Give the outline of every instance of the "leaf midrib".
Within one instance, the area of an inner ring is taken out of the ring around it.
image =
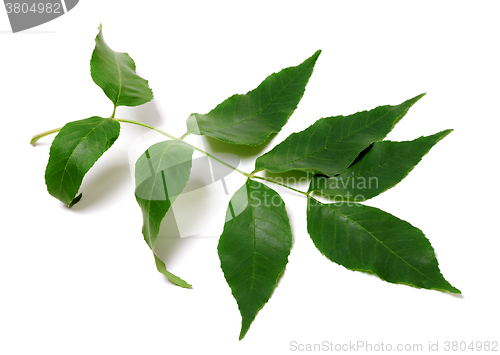
[[[154,173],[153,175],[154,177],[153,182],[151,185],[151,189],[149,195],[150,199],[142,199],[146,201],[147,201],[147,211],[148,225],[150,222],[150,208],[152,200],[151,201],[152,194],[153,196],[153,191],[156,185],[156,182],[159,172],[163,171],[160,169],[161,165],[161,163],[166,154],[166,152],[171,145],[172,145],[174,141],[168,141],[169,144],[166,146],[162,153],[158,163],[158,167]],[[150,242],[150,247],[153,251],[156,243],[156,239],[154,245],[152,245],[153,243],[151,234],[149,226],[148,227],[148,238]],[[167,197],[167,192],[165,192],[166,194],[166,199]]]
[[[437,285],[441,285],[442,284],[438,282],[423,273],[405,260],[380,240],[373,234],[361,225],[347,216],[343,214],[337,210],[330,208],[330,206],[326,204],[324,204],[315,199],[314,199],[316,202],[327,208],[335,213],[337,213],[343,217],[347,220],[356,225],[364,231],[382,245],[399,259],[423,276]],[[309,197],[312,199],[314,198]]]
[[[403,153],[381,164],[375,166],[369,169],[365,170],[360,169],[360,173],[353,175],[349,175],[349,178],[356,178],[361,176],[376,169],[380,168],[406,155],[421,147],[422,146],[418,146],[418,147],[411,149],[410,149]],[[329,179],[337,178],[341,178],[344,176],[348,175],[349,168],[345,172],[335,177],[330,177]],[[327,189],[314,189],[314,191],[324,191]],[[413,166],[408,172],[407,174],[412,171],[415,166]],[[387,142],[395,143],[399,143],[401,142],[396,142],[388,141]],[[384,142],[379,142],[382,143]]]
[[[274,167],[278,167],[284,165],[293,163],[307,158],[321,151],[323,151],[329,148],[334,145],[335,145],[351,136],[356,133],[360,131],[368,128],[374,124],[375,124],[388,115],[392,110],[387,112],[379,118],[377,120],[373,121],[369,124],[347,135],[342,137],[336,141],[329,145],[324,144],[326,145],[325,146],[312,152],[313,153],[308,154],[296,159],[282,163],[278,164],[274,164],[270,166],[266,167],[266,169]],[[396,120],[402,116],[400,115],[394,120]],[[345,118],[345,116],[341,117]],[[296,133],[294,134],[298,134],[300,133]]]
[[[242,123],[252,118],[258,114],[266,108],[275,100],[279,97],[284,90],[290,85],[308,68],[309,68],[310,64],[309,64],[299,71],[296,76],[279,91],[277,95],[273,97],[267,102],[265,106],[261,107],[258,111],[246,118],[242,120],[232,123],[233,124],[224,125],[216,127],[210,127],[209,129],[205,129],[203,128],[198,131],[202,132],[200,131],[208,132],[222,128],[225,128],[234,126]],[[244,95],[238,95],[239,99],[244,96],[248,95],[248,93]],[[275,73],[271,75],[275,75],[279,73]],[[258,87],[255,89],[254,90],[258,90]],[[208,114],[204,115],[201,116],[207,116]],[[292,68],[288,68],[286,69],[290,69]]]
[[[118,59],[115,51],[113,51],[110,47],[110,49],[114,56],[118,73],[119,85],[116,101],[114,104],[115,108],[118,106],[119,98],[121,94],[122,89],[122,85],[121,68],[120,70]]]
[[[250,193],[250,180],[247,180],[247,196],[250,201],[250,203],[253,225],[253,239],[254,249],[252,259],[253,257],[252,264],[252,272],[250,290],[250,299],[253,299],[254,284],[255,278],[255,273],[256,257],[257,253],[256,232],[257,227],[256,225],[256,221],[254,208],[252,196]]]
[[[93,132],[100,126],[107,122],[104,118],[102,121],[86,134],[75,147],[71,152],[71,153],[66,162],[61,179],[59,190],[59,193],[61,193],[64,179],[64,175],[65,175],[67,171],[67,167],[73,155],[76,150],[89,135]]]
[[[407,151],[399,155],[398,155],[391,159],[386,161],[383,163],[375,166],[369,169],[363,171],[362,172],[360,168],[360,173],[359,173],[355,175],[351,175],[351,177],[358,177],[362,175],[384,166],[408,154],[422,147],[423,144],[417,146],[413,148],[408,149]],[[403,143],[401,142],[385,141],[388,143]],[[414,166],[409,170],[411,171],[415,166]],[[405,143],[411,143],[411,141],[407,142]],[[431,150],[430,149],[426,152],[426,153]],[[383,143],[385,142],[381,142],[379,143]],[[346,169],[346,173],[347,175],[347,171]]]

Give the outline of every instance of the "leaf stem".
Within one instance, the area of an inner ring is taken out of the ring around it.
[[[258,169],[260,170],[255,170],[251,173],[249,175],[250,178],[254,177],[255,174],[259,172],[265,170],[263,169]]]
[[[306,196],[310,194],[296,189],[287,185],[268,178],[253,175],[263,169],[254,171],[250,174],[244,172],[229,164],[207,152],[189,143],[183,142],[189,145],[195,150],[213,159],[235,171],[249,178],[260,179],[272,183],[276,184],[294,191],[303,195]],[[173,140],[181,140],[181,141],[191,133],[187,131],[182,137],[178,138],[166,132],[154,127],[144,123],[136,121],[125,119],[118,118],[114,118],[115,111],[110,119],[114,119],[115,121],[133,124],[148,128],[157,132]],[[61,128],[57,128],[49,131],[38,134],[33,137],[30,142],[33,146],[41,138],[48,135],[55,133],[61,130]]]
[[[247,177],[249,177],[249,174],[246,173],[227,163],[221,160],[207,152],[200,149],[188,143],[185,143],[191,145],[194,149],[207,156],[230,168]]]
[[[270,182],[284,187],[306,196],[309,194],[307,193],[291,187],[287,185],[276,181],[268,178],[257,176],[248,176],[255,179],[258,179]],[[250,173],[249,175],[251,175]]]
[[[47,131],[36,135],[31,138],[30,144],[34,146],[39,139],[48,135],[59,132],[62,128],[63,127]]]
[[[110,118],[114,118],[115,117],[116,109],[117,107],[115,103],[114,107],[113,112]]]
[[[170,138],[170,139],[177,140],[178,140],[178,138],[167,133],[157,128],[141,122],[126,119],[116,118],[112,118],[115,120],[119,122],[121,122],[133,124],[148,128],[157,132]]]
[[[134,124],[148,128],[157,131],[157,132],[166,136],[174,140],[181,140],[190,133],[184,134],[180,139],[152,126],[140,122],[124,119],[115,118],[116,121]],[[246,173],[229,164],[225,162],[205,151],[189,143],[183,142],[189,145],[194,149],[203,154],[217,161],[235,171],[249,178],[249,174]]]

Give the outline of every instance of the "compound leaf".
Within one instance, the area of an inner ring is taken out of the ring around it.
[[[50,155],[45,174],[45,179],[48,191],[53,196],[61,201],[70,207],[80,200],[81,194],[75,198],[81,185],[83,179],[85,175],[104,152],[110,148],[118,137],[120,132],[120,124],[116,121],[111,119],[94,116],[94,117],[67,123],[60,131],[55,138],[50,148]]]
[[[308,196],[307,226],[308,231],[315,245],[328,259],[349,269],[371,272],[388,282],[407,284],[420,288],[433,289],[455,293],[462,293],[446,281],[440,272],[433,248],[428,240],[420,230],[388,213],[378,209],[358,204],[324,204]]]
[[[316,61],[322,51],[318,50],[315,54],[296,67],[286,68],[269,76],[255,89],[244,95],[234,95],[223,102],[206,115],[194,114],[187,119],[188,132],[200,135],[207,135],[228,143],[250,145],[256,146],[265,142],[271,134],[279,132],[295,109],[302,97]]]
[[[218,245],[218,252],[225,278],[237,302],[242,318],[242,325],[240,335],[240,340],[244,337],[257,313],[270,298],[275,287],[279,276],[284,270],[287,263],[292,243],[292,234],[284,203],[278,193],[263,184],[249,179],[234,195],[229,203],[223,232]]]
[[[374,142],[381,140],[391,131],[394,126],[406,113],[410,107],[425,94],[421,94],[397,106],[380,106],[372,110],[359,112],[349,116],[335,116],[320,119],[302,132],[292,134],[270,151],[256,159],[255,171],[266,170],[273,173],[279,173],[293,170],[297,170],[330,176],[338,174],[344,171],[364,149]]]
[[[139,158],[136,163],[135,172],[136,187],[135,192],[136,199],[143,213],[143,225],[142,232],[145,240],[153,252],[155,247],[161,223],[172,204],[185,187],[189,179],[191,170],[193,147],[179,140],[169,140],[151,145]],[[174,284],[184,287],[191,287],[188,283],[167,271],[164,263],[154,255],[158,271],[165,275]]]
[[[113,103],[115,107],[120,106],[136,106],[141,105],[152,100],[154,95],[148,85],[148,81],[137,75],[135,71],[136,67],[132,58],[126,53],[115,52],[105,43],[102,31],[102,25],[98,27],[99,32],[95,39],[96,45],[91,58],[91,75],[94,82],[103,90],[106,95]]]
[[[340,198],[344,201],[363,201],[376,196],[394,186],[407,176],[410,171],[419,163],[422,158],[436,143],[449,134],[453,130],[446,130],[436,134],[419,138],[412,141],[397,142],[387,141],[375,142],[372,147],[347,169],[340,174],[333,177],[328,177],[315,175],[311,181],[309,191],[317,191],[324,194]]]

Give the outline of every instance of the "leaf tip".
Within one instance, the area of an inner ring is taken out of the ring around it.
[[[251,324],[245,325],[242,321],[242,326],[239,336],[239,340],[241,341],[245,336],[249,329],[250,325]]]
[[[396,125],[406,114],[411,107],[424,96],[426,95],[426,93],[422,93],[406,101],[399,105],[397,106],[403,108],[404,112],[395,120],[394,125]]]
[[[100,23],[99,27],[98,25],[98,30],[101,31],[102,31],[102,23]]]
[[[447,286],[447,287],[442,289],[441,291],[445,291],[450,293],[454,295],[462,295],[462,292],[458,289],[452,285],[447,281],[446,280]]]
[[[81,193],[73,199],[68,205],[68,208],[70,208],[80,201],[82,197],[82,193]]]
[[[443,138],[450,134],[450,133],[454,131],[454,129],[449,129],[442,131],[442,135],[443,133],[442,138]]]
[[[310,62],[315,64],[315,63],[317,60],[322,51],[320,48],[319,50],[318,50],[310,57],[308,61],[310,61]]]
[[[423,97],[427,94],[426,93],[422,93],[409,100],[407,101],[411,103],[411,105],[412,105],[418,101]]]
[[[442,140],[443,139],[452,132],[453,132],[453,129],[446,129],[448,130],[444,130],[433,135],[435,138],[436,136],[436,140],[434,144],[435,144]]]

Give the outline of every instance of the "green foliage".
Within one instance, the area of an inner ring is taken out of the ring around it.
[[[233,195],[227,210],[224,228],[218,244],[218,253],[225,278],[238,305],[242,318],[240,340],[244,337],[260,309],[268,302],[287,263],[292,245],[292,233],[284,202],[278,193],[256,179],[281,185],[304,195],[307,203],[307,229],[317,249],[332,261],[349,269],[370,272],[389,282],[454,293],[461,293],[441,275],[433,248],[422,232],[408,223],[376,208],[365,206],[356,202],[374,197],[401,181],[436,143],[452,131],[448,130],[406,142],[382,141],[394,126],[423,95],[419,95],[396,106],[384,106],[346,116],[334,116],[320,119],[302,132],[294,133],[267,153],[257,158],[254,171],[250,174],[231,168],[247,177],[246,183]],[[233,144],[258,145],[266,141],[271,134],[279,132],[298,105],[319,55],[319,51],[298,66],[285,69],[268,77],[255,89],[244,95],[232,96],[206,115],[194,114],[187,119],[188,132],[181,139],[143,123],[114,117],[117,106],[135,106],[150,101],[153,97],[147,81],[136,75],[134,62],[127,54],[114,52],[105,44],[100,26],[91,62],[92,78],[103,90],[114,106],[111,118],[93,117],[69,123],[62,128],[52,143],[45,177],[49,193],[70,207],[83,196],[76,196],[85,175],[97,160],[116,140],[120,131],[120,122],[140,125],[154,130],[171,138],[148,148],[137,160],[135,172],[135,195],[143,216],[142,235],[153,253],[157,270],[175,284],[188,289],[191,285],[168,271],[165,263],[154,254],[161,223],[169,209],[184,189],[190,177],[194,149],[228,166],[232,166],[182,140],[189,134],[207,135]],[[298,170],[314,174],[307,193],[255,174],[262,170],[277,173]],[[321,202],[315,193],[334,197],[336,203]],[[57,129],[33,137],[32,144],[42,137],[57,131]]]
[[[341,173],[351,164],[361,151],[374,142],[382,139],[391,131],[394,126],[406,113],[410,107],[424,95],[424,93],[397,106],[381,106],[369,111],[359,112],[349,116],[338,116],[323,118],[317,121],[302,132],[292,134],[269,152],[256,159],[255,171],[266,170],[273,173],[280,173],[292,170],[296,170],[331,176]]]
[[[144,221],[143,230],[144,237],[149,246],[154,249],[161,222],[171,205],[180,194],[188,182],[191,171],[193,148],[184,142],[168,140],[153,145],[146,150],[139,158],[136,163],[135,172],[135,180],[136,184],[135,195],[138,202],[143,212]]]
[[[53,196],[69,206],[71,206],[80,200],[81,194],[75,198],[85,175],[104,152],[110,148],[118,137],[120,132],[120,124],[113,120],[100,117],[92,117],[85,119],[67,123],[59,132],[53,142],[50,149],[50,156],[45,175],[45,179],[48,191]]]
[[[449,134],[453,130],[446,130],[436,134],[411,141],[401,142],[383,141],[375,142],[365,154],[361,154],[355,162],[340,174],[332,177],[317,175],[312,178],[309,191],[315,191],[338,198],[342,201],[354,200],[363,201],[376,196],[397,184],[413,169],[427,152],[440,140]]]
[[[251,145],[255,146],[264,143],[272,133],[279,132],[295,109],[303,95],[310,76],[321,52],[319,49],[315,54],[298,66],[284,69],[267,77],[257,88],[244,95],[234,95],[227,99],[206,115],[194,114],[189,117],[187,121],[188,131],[195,134],[210,136],[229,143]]]
[[[219,241],[218,250],[222,270],[236,300],[242,317],[242,325],[240,335],[240,340],[246,334],[257,313],[269,299],[276,285],[278,277],[283,271],[288,261],[288,257],[292,244],[292,233],[284,203],[278,193],[261,183],[248,179],[245,184],[233,195],[228,207],[224,229]]]
[[[135,173],[135,180],[136,184],[135,195],[143,214],[143,225],[142,232],[146,242],[154,252],[161,222],[172,204],[185,187],[189,179],[191,171],[193,148],[184,142],[168,140],[154,144],[145,151],[136,162]],[[174,284],[187,288],[192,287],[188,283],[167,271],[165,264],[155,255],[156,266],[159,272],[163,274]]]
[[[115,107],[120,106],[137,106],[153,100],[153,91],[149,88],[147,80],[140,77],[135,72],[136,69],[134,60],[126,53],[121,53],[113,51],[105,42],[102,32],[102,26],[99,26],[99,32],[95,40],[96,44],[91,59],[91,76],[95,83],[103,90],[106,95],[113,103]]]
[[[164,262],[160,259],[153,253],[157,270],[166,277],[170,281],[174,284],[185,288],[190,288],[193,286],[179,277],[169,272],[166,268],[166,266]]]
[[[339,206],[321,203],[309,196],[307,218],[308,231],[316,247],[329,259],[349,269],[372,272],[382,279],[392,283],[401,283],[423,288],[440,290],[455,293],[461,292],[449,284],[440,273],[433,248],[422,232],[407,222],[401,220],[390,214],[375,208],[358,204],[343,204]]]

